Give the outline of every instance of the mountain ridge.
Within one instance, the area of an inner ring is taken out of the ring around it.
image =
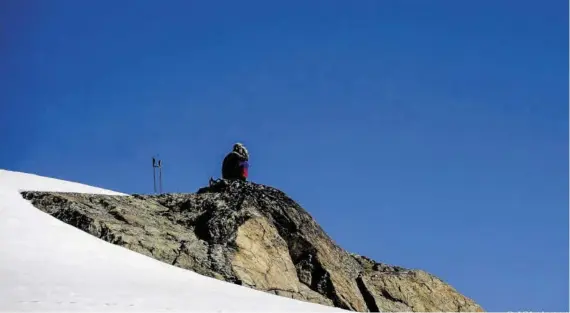
[[[381,263],[346,251],[336,244],[316,222],[308,212],[283,192],[275,188],[250,182],[218,180],[194,193],[125,196],[23,191],[21,195],[39,209],[63,221],[111,243],[130,249],[170,264],[225,281],[286,297],[356,311],[484,311],[479,305],[436,277],[421,270],[413,270]]]
[[[322,312],[341,311],[336,308],[275,296],[268,293],[210,278],[147,256],[118,245],[111,244],[39,210],[21,196],[21,191],[29,190],[89,194],[126,195],[115,191],[71,181],[21,172],[0,170],[0,278],[0,311],[109,312],[144,312],[153,311],[186,312],[190,310],[204,312],[231,312],[235,311],[258,312]]]

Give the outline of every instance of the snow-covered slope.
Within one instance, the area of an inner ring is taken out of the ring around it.
[[[251,311],[339,311],[338,309],[280,297],[202,276],[193,272],[163,263],[129,250],[106,242],[62,222],[35,208],[19,194],[23,190],[117,194],[121,193],[72,182],[38,176],[30,174],[0,170],[0,311],[121,311],[206,311],[210,312]]]

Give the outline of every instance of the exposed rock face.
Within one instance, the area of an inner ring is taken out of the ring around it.
[[[387,265],[344,251],[329,237],[305,210],[279,190],[250,182],[230,182],[221,180],[209,187],[203,188],[195,194],[168,194],[153,196],[119,196],[42,192],[22,192],[23,196],[44,212],[102,239],[168,263],[211,277],[287,297],[358,311],[484,311],[477,304],[437,278],[425,272]]]

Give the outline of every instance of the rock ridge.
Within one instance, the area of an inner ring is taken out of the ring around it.
[[[380,263],[366,257],[347,252],[335,243],[305,209],[281,191],[272,187],[251,182],[218,180],[194,193],[184,194],[139,195],[123,196],[70,193],[25,191],[21,195],[40,210],[92,235],[164,262],[207,276],[285,297],[356,311],[421,311],[469,312],[484,311],[479,305],[436,277],[426,272]]]

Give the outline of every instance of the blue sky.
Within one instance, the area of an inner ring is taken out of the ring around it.
[[[130,193],[152,193],[151,155],[159,153],[164,163],[164,186],[167,192],[193,192],[220,174],[221,160],[236,140],[245,143],[251,154],[251,180],[280,188],[306,208],[337,243],[349,250],[383,262],[430,271],[491,311],[568,311],[568,1],[304,1],[271,2],[261,1],[94,1],[36,1],[3,1],[0,5],[1,37],[0,86],[0,168],[66,179]]]

